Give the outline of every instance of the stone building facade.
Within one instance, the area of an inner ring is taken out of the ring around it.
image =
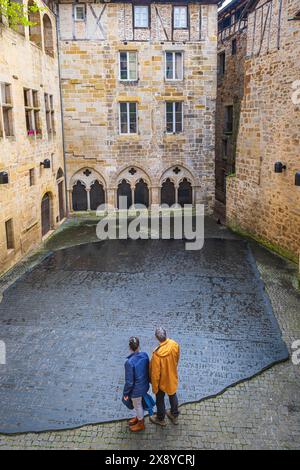
[[[59,37],[67,174],[67,183],[70,211],[93,210],[104,200],[116,208],[120,195],[126,195],[129,203],[157,204],[162,203],[205,203],[207,212],[212,212],[214,204],[214,146],[215,122],[217,35],[217,0],[191,1],[116,1],[91,3],[87,2],[76,3],[66,0],[60,0],[58,13],[59,21]]]
[[[234,0],[224,8],[220,10],[218,17],[218,67],[217,90],[216,119],[216,149],[215,172],[216,179],[215,208],[215,215],[225,222],[226,206],[226,177],[235,172],[235,162],[237,138],[239,127],[239,120],[241,104],[244,90],[244,63],[246,55],[247,39],[247,14],[242,15],[248,0]]]
[[[33,27],[18,28],[18,32],[12,30],[4,20],[0,24],[0,272],[7,270],[33,248],[61,222],[65,215],[64,163],[62,139],[59,81],[56,41],[56,26],[55,17],[51,11],[38,0],[38,4],[44,7],[42,11],[34,13],[30,19],[35,23]]]
[[[299,185],[300,156],[300,0],[264,0],[256,2],[249,2],[250,8],[248,18],[247,43],[247,55],[245,60],[244,83],[244,95],[242,100],[236,159],[236,175],[227,178],[227,222],[229,226],[248,233],[272,247],[296,259],[300,250],[300,189]]]

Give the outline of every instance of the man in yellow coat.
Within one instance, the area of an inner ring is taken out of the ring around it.
[[[173,340],[167,338],[166,330],[160,327],[155,330],[155,335],[160,344],[154,351],[150,363],[150,378],[152,386],[152,390],[156,397],[157,414],[149,417],[152,422],[161,426],[166,426],[165,415],[169,417],[174,424],[178,424],[178,418],[179,414],[178,407],[178,400],[176,392],[178,385],[178,370],[177,372],[180,354],[180,346]],[[171,409],[166,412],[164,399],[166,393],[168,394],[170,403]]]

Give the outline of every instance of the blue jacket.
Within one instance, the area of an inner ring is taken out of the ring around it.
[[[149,358],[146,352],[136,352],[129,355],[125,364],[125,384],[123,392],[123,396],[128,396],[131,398],[136,398],[141,397],[147,393],[149,389]]]

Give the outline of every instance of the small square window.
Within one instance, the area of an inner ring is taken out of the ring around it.
[[[149,7],[147,6],[135,5],[134,8],[134,27],[137,28],[148,28],[149,26]]]
[[[74,8],[74,15],[75,21],[85,21],[86,17],[85,5],[79,4],[81,5],[75,5]]]
[[[188,20],[187,22],[188,17],[187,12],[187,6],[174,6],[173,9],[173,25],[174,29],[187,29],[188,25]]]

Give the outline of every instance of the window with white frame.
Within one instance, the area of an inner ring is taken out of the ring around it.
[[[174,6],[173,9],[173,25],[174,29],[186,29],[188,26],[188,16],[187,12],[188,12],[187,6]]]
[[[168,80],[182,80],[183,78],[183,54],[182,52],[174,51],[176,52],[171,51],[167,51],[165,54],[165,78]]]
[[[119,56],[119,76],[120,80],[129,81],[133,80],[131,81],[137,80],[137,52],[133,51],[120,51]]]
[[[74,17],[75,21],[85,21],[86,15],[85,5],[83,4],[77,4],[79,5],[74,5]]]
[[[183,128],[183,103],[181,102],[173,102],[169,101],[171,102],[166,102],[166,132],[169,133],[178,133],[182,132]]]
[[[137,103],[135,102],[122,102],[120,103],[119,104],[119,110],[120,130],[120,134],[136,134],[137,132]]]
[[[135,5],[134,8],[134,27],[137,28],[148,28],[149,26],[149,7],[147,6]]]
[[[11,85],[7,83],[0,83],[0,137],[11,137],[14,135],[13,120],[13,108],[11,94]]]

